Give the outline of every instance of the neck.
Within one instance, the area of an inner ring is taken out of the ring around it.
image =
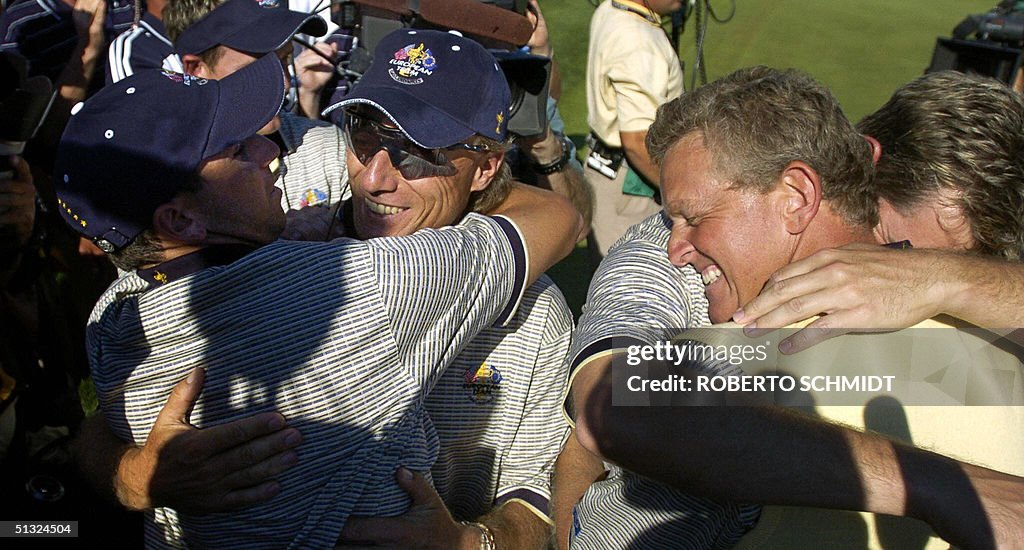
[[[632,0],[613,0],[613,5],[622,9],[625,9],[643,17],[654,24],[660,24],[660,20],[661,16],[658,13],[651,9],[644,3]]]
[[[800,236],[792,257],[791,261],[797,261],[823,249],[840,247],[855,243],[869,243],[874,244],[876,240],[871,228],[859,226],[851,226],[837,213],[831,209],[827,203],[822,202],[817,214]]]
[[[147,4],[146,4],[148,13],[149,13],[158,19],[162,21],[162,12],[166,4],[166,0],[146,0]]]
[[[169,242],[161,241],[162,250],[161,261],[157,263],[140,266],[140,269],[148,269],[175,259],[195,252],[200,250],[205,247],[198,245],[192,245],[183,243]]]

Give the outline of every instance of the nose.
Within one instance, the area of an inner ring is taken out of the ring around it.
[[[681,267],[691,263],[694,253],[697,251],[689,239],[690,228],[677,224],[672,230],[668,244],[668,254],[671,264]]]
[[[386,149],[381,148],[369,159],[359,176],[359,185],[369,194],[376,194],[395,191],[398,187],[399,173],[392,163],[389,153]]]
[[[265,168],[270,166],[274,159],[278,158],[280,154],[280,150],[274,142],[264,136],[258,135],[253,135],[244,145],[244,156],[248,161],[256,163],[260,166]]]

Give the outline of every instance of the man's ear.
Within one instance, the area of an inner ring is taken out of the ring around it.
[[[186,54],[181,57],[184,73],[190,75],[203,78],[210,78],[210,69],[206,64],[199,56],[192,54]]]
[[[192,211],[187,202],[180,194],[172,200],[157,207],[153,215],[153,228],[161,240],[181,243],[191,245],[198,245],[204,242],[207,234],[205,225]]]
[[[872,164],[876,166],[883,152],[882,146],[879,141],[875,138],[871,136],[867,135],[862,135],[868,143],[871,149],[872,157]]]
[[[783,205],[782,211],[786,230],[791,234],[797,234],[802,233],[816,216],[822,199],[822,192],[820,178],[816,171],[807,164],[800,161],[791,161],[783,171],[777,188]]]
[[[504,161],[504,153],[497,154],[493,153],[487,153],[482,161],[477,165],[470,191],[476,192],[486,189],[497,174]]]

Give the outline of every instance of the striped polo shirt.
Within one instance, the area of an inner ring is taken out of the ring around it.
[[[671,340],[682,328],[709,325],[708,306],[700,276],[690,266],[679,268],[670,263],[666,253],[672,223],[660,212],[631,227],[610,250],[593,277],[585,306],[573,337],[570,364],[573,374],[586,367],[589,361],[616,352],[625,352],[625,346]],[[688,495],[658,482],[607,463],[608,477],[591,485],[574,508],[570,540],[572,549],[645,548],[728,548],[756,523],[761,507],[712,500]]]
[[[351,197],[346,160],[346,145],[340,128],[328,122],[300,116],[288,111],[281,111],[279,135],[283,144],[279,178],[274,184],[282,190],[282,208],[286,211],[312,206],[329,206]]]
[[[435,487],[455,518],[473,521],[503,503],[515,500],[549,522],[550,479],[554,464],[568,430],[561,416],[561,397],[567,382],[566,362],[572,328],[571,313],[561,292],[547,276],[543,276],[526,290],[515,317],[505,326],[488,327],[480,332],[456,358],[427,398],[426,406],[439,438],[440,456],[431,471]]]
[[[561,399],[568,381],[567,358],[573,326],[572,314],[559,288],[545,275],[525,290],[515,316],[505,325],[485,327],[454,360],[427,398],[426,407],[438,435],[440,454],[431,472],[435,488],[453,516],[461,520],[475,520],[506,502],[516,501],[550,524],[550,482],[554,464],[568,431],[561,413]],[[352,195],[348,182],[341,189],[346,200]]]
[[[101,407],[109,425],[122,440],[142,444],[173,386],[198,364],[207,368],[206,387],[190,419],[199,427],[225,423],[265,411],[280,411],[304,436],[297,465],[280,476],[282,492],[268,503],[233,513],[190,516],[157,509],[147,523],[147,546],[158,547],[177,541],[180,535],[197,546],[252,547],[332,547],[349,515],[390,516],[403,513],[410,502],[392,478],[397,465],[427,472],[437,458],[438,438],[423,407],[426,395],[457,355],[482,328],[513,317],[527,274],[525,249],[517,228],[508,219],[470,215],[458,226],[419,232],[409,237],[321,243],[278,241],[260,248],[229,265],[208,267],[153,289],[136,272],[124,275],[109,288],[94,308],[87,331],[87,349]]]

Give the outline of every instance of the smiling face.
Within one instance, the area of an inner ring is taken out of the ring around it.
[[[738,308],[756,296],[774,271],[788,263],[791,253],[785,247],[786,232],[780,217],[776,215],[781,196],[775,191],[764,193],[733,188],[714,173],[711,156],[699,134],[689,134],[667,151],[662,166],[662,190],[666,212],[673,224],[668,250],[670,261],[677,266],[692,264],[702,277],[710,306],[709,314],[713,323],[728,321]]]
[[[466,211],[472,192],[485,189],[491,180],[484,173],[487,154],[457,149],[446,150],[445,155],[453,173],[449,176],[435,176],[407,179],[392,162],[392,155],[383,147],[362,163],[349,146],[347,153],[348,168],[352,193],[353,224],[360,238],[409,235],[420,229],[444,227],[457,222]],[[381,125],[389,124],[378,120]]]

